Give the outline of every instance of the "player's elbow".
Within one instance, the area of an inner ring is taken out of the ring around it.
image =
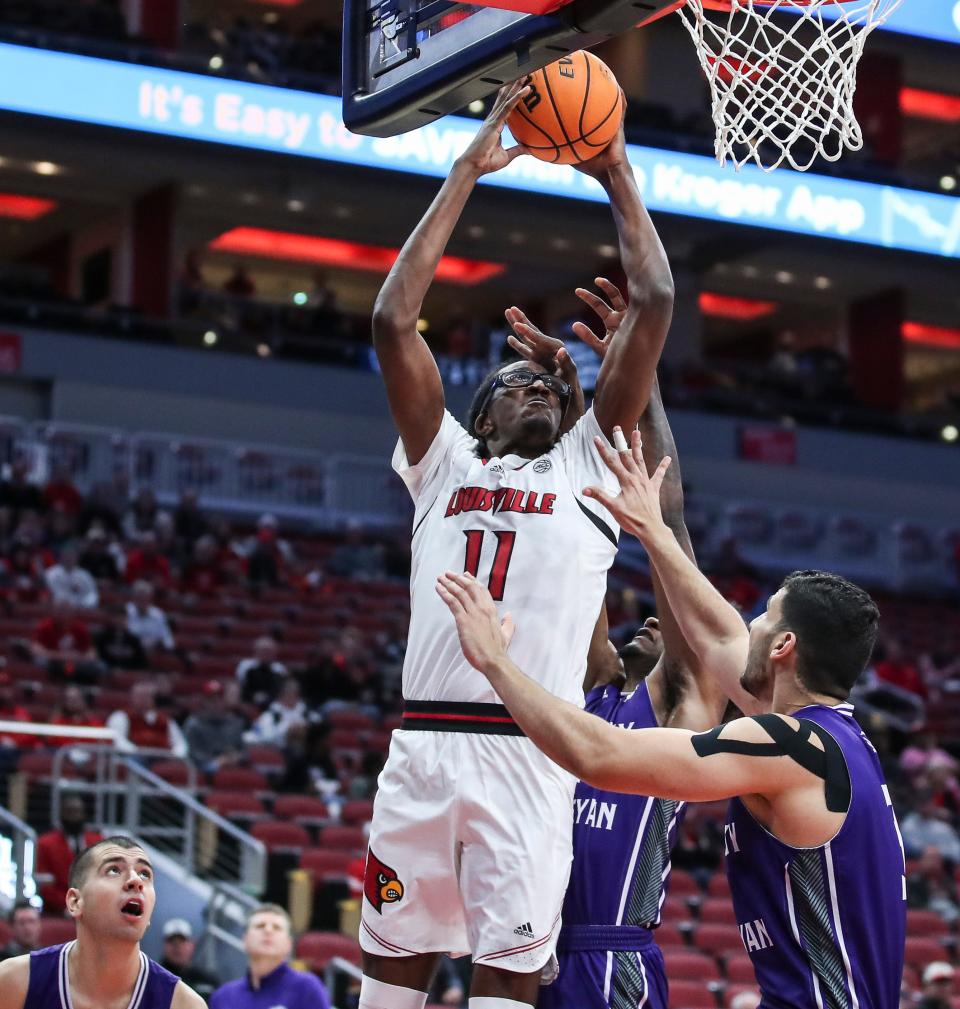
[[[404,326],[401,312],[384,297],[382,291],[375,304],[372,317],[372,328],[374,345],[388,345],[397,339],[403,331]]]

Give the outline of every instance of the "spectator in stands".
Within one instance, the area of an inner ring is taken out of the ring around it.
[[[0,729],[0,772],[12,770],[15,764],[18,751],[33,748],[39,745],[41,739],[37,735]],[[31,722],[31,716],[25,707],[17,701],[12,677],[4,670],[0,670],[0,721]]]
[[[236,263],[232,274],[223,285],[223,290],[232,296],[246,298],[253,297],[256,293],[256,284],[244,265],[240,263]]]
[[[232,544],[235,553],[242,558],[248,558],[261,542],[273,542],[281,564],[290,565],[294,560],[294,553],[290,543],[279,535],[279,524],[276,516],[271,513],[264,513],[258,518],[256,534],[242,541],[238,541]]]
[[[83,504],[82,496],[70,477],[67,467],[59,466],[54,469],[50,479],[43,491],[43,502],[46,510],[52,510],[58,506],[70,515],[79,515]]]
[[[136,497],[123,517],[122,526],[124,536],[129,540],[135,540],[141,533],[154,530],[159,508],[154,494],[151,489],[144,487],[139,490]]]
[[[77,684],[68,684],[62,691],[60,703],[50,719],[51,724],[75,727],[104,727],[105,721],[93,712],[82,689]],[[86,742],[75,737],[62,736],[64,737],[49,737],[44,740],[48,746],[58,748]]]
[[[118,502],[113,484],[98,481],[90,488],[83,502],[78,521],[78,527],[81,532],[88,533],[91,528],[98,527],[114,535],[119,535],[121,531],[121,520],[127,504],[125,496]]]
[[[931,770],[942,766],[955,773],[958,767],[957,760],[941,747],[935,733],[927,731],[917,735],[914,739],[902,752],[900,758],[900,767],[909,778],[914,779],[921,777]]]
[[[326,797],[334,795],[339,789],[338,768],[331,752],[329,739],[330,729],[318,721],[288,731],[285,752],[286,768],[279,787],[281,791],[305,794],[316,792]]]
[[[191,489],[185,489],[182,494],[174,514],[175,530],[178,538],[189,550],[198,539],[209,531],[209,524],[199,505],[198,491]]]
[[[287,963],[293,951],[292,925],[287,911],[278,905],[264,904],[255,909],[248,918],[244,936],[244,949],[248,958],[248,968],[244,977],[225,984],[212,995],[209,1001],[210,1009],[268,1009],[282,1005],[287,1009],[330,1009],[330,999],[325,987],[315,974],[297,972]]]
[[[128,627],[124,618],[111,615],[104,619],[94,636],[95,647],[99,658],[107,667],[125,670],[137,670],[146,669],[148,664],[146,652],[140,639]]]
[[[215,594],[228,581],[216,539],[210,535],[202,535],[191,546],[189,559],[184,566],[181,576],[180,585],[181,592],[191,595],[207,596]]]
[[[80,609],[96,609],[99,603],[99,592],[95,581],[89,571],[79,565],[78,551],[74,545],[67,545],[60,551],[60,562],[47,569],[45,579],[54,603],[64,603]]]
[[[170,561],[160,551],[157,533],[152,529],[140,533],[137,546],[128,552],[125,570],[125,578],[129,585],[139,581],[147,581],[156,587],[165,588],[169,586],[171,579]]]
[[[950,963],[943,961],[935,961],[925,967],[922,976],[922,986],[921,997],[917,1004],[917,1009],[951,1009],[955,978],[955,969]]]
[[[14,538],[7,556],[0,560],[0,587],[4,595],[22,602],[32,602],[38,599],[45,587],[42,564],[35,548],[29,541],[18,536]]]
[[[183,727],[183,732],[188,744],[191,758],[205,773],[214,773],[219,767],[237,763],[244,758],[244,733],[247,725],[243,718],[224,703],[224,688],[218,680],[212,678],[204,686],[202,692],[203,699],[197,710],[188,717]]]
[[[58,501],[51,508],[47,514],[44,541],[47,548],[55,553],[59,552],[76,538],[77,520],[76,514],[67,511],[63,504]]]
[[[54,602],[50,616],[41,620],[34,629],[32,645],[32,655],[35,662],[44,668],[54,677],[70,679],[82,683],[95,683],[103,671],[94,649],[90,632],[86,624],[69,604],[62,602]]]
[[[927,698],[927,689],[916,665],[905,658],[902,645],[898,639],[890,635],[877,642],[874,655],[873,667],[877,678],[921,698]]]
[[[14,905],[9,914],[8,920],[12,937],[0,951],[0,961],[28,954],[40,948],[41,922],[40,912],[26,900],[19,900]]]
[[[951,824],[945,811],[937,806],[930,795],[925,795],[918,808],[908,814],[901,822],[902,838],[908,857],[917,857],[928,848],[933,847],[946,859],[955,865],[960,864],[960,836]]]
[[[242,700],[246,703],[254,704],[262,710],[276,700],[288,675],[288,668],[277,659],[277,641],[268,635],[263,635],[254,641],[254,656],[240,661],[236,668],[235,675],[241,686]]]
[[[363,755],[360,772],[351,779],[346,796],[350,799],[373,799],[376,793],[378,779],[385,762],[385,754],[372,750],[368,750]]]
[[[87,811],[85,801],[81,794],[64,792],[61,797],[58,813],[58,827],[40,835],[37,841],[36,874],[39,891],[44,903],[45,913],[64,914],[70,868],[76,856],[89,846],[102,840],[102,833],[87,826]]]
[[[186,758],[190,749],[177,722],[157,707],[154,684],[146,681],[138,681],[130,688],[130,699],[126,708],[112,713],[107,720],[107,727],[112,729],[118,736],[117,748],[124,752],[135,752],[141,748],[168,750],[177,758]]]
[[[220,985],[220,981],[211,973],[193,964],[196,947],[190,922],[183,918],[171,918],[163,926],[163,950],[161,964],[168,971],[178,977],[204,999],[209,999],[215,989]]]
[[[0,506],[10,508],[13,513],[15,525],[18,522],[23,512],[29,511],[38,512],[42,511],[44,506],[42,491],[28,479],[30,467],[29,461],[24,456],[17,456],[11,464],[8,478],[0,484]]]
[[[80,566],[90,574],[94,580],[101,581],[116,582],[120,575],[120,568],[117,558],[112,551],[106,531],[98,525],[93,525],[87,532],[83,549],[79,559]]]
[[[159,555],[167,560],[169,566],[179,563],[181,554],[179,541],[176,534],[173,516],[169,512],[163,511],[158,514],[155,526],[156,548]]]
[[[247,743],[259,745],[266,744],[284,747],[287,742],[288,733],[292,730],[304,730],[315,718],[302,699],[299,684],[296,679],[289,679],[284,682],[278,697],[260,716],[244,737]]]
[[[960,899],[958,895],[956,882],[952,873],[947,871],[942,854],[934,847],[928,847],[922,853],[914,870],[907,878],[907,899],[908,907],[935,910],[946,922],[954,923],[960,915]]]
[[[257,535],[255,544],[247,558],[247,577],[250,584],[255,587],[264,585],[275,586],[280,585],[280,575],[282,563],[282,557],[276,539],[275,533],[268,528],[261,528]]]
[[[166,616],[163,610],[153,604],[154,588],[148,581],[139,581],[133,584],[131,601],[126,605],[127,629],[139,639],[144,649],[148,654],[156,649],[175,651],[175,641]]]
[[[349,523],[345,531],[341,544],[331,553],[327,565],[328,572],[337,576],[361,579],[375,579],[384,577],[384,552],[381,545],[366,542],[361,527],[354,523]]]

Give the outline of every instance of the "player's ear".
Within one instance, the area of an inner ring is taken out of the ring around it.
[[[474,424],[474,429],[477,434],[484,438],[493,431],[493,424],[489,417],[488,413],[484,410],[477,418]]]
[[[72,887],[67,890],[65,898],[66,909],[71,917],[78,917],[80,911],[82,906],[82,899],[80,891],[76,887]]]
[[[771,658],[775,661],[782,661],[795,655],[797,647],[797,639],[795,634],[791,631],[781,631],[774,638],[771,649]]]

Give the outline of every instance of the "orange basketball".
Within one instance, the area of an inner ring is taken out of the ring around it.
[[[612,140],[620,127],[622,111],[622,95],[616,79],[606,64],[590,52],[579,50],[528,76],[524,81],[531,89],[509,117],[507,123],[515,139],[539,159],[556,164],[572,164],[587,160],[600,153]]]

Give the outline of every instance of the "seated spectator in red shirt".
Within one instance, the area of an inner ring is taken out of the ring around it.
[[[75,684],[69,684],[63,690],[60,705],[50,719],[51,724],[76,727],[102,727],[106,724],[103,719],[93,713],[81,688]],[[46,745],[57,748],[74,745],[81,745],[90,740],[69,736],[51,737],[45,739]]]
[[[13,681],[9,673],[0,670],[0,721],[32,722],[30,714],[22,705],[17,703],[15,693]],[[0,730],[0,750],[5,748],[14,749],[29,749],[37,746],[41,737],[31,734],[16,733],[6,730]]]
[[[226,583],[226,576],[217,543],[213,536],[203,535],[193,545],[190,559],[185,565],[182,573],[180,588],[183,593],[198,595],[212,595]]]
[[[91,635],[86,625],[69,605],[64,603],[54,603],[51,616],[40,621],[34,629],[32,645],[32,652],[34,660],[54,675],[88,683],[96,682],[102,670],[93,647]]]
[[[927,698],[927,689],[918,670],[916,665],[904,658],[902,646],[896,638],[890,637],[878,643],[875,651],[874,669],[878,678],[922,698]]]
[[[66,512],[73,515],[78,515],[83,505],[83,497],[70,478],[69,473],[64,467],[58,467],[54,471],[43,492],[43,500],[47,509],[52,509],[59,505]]]
[[[98,831],[88,828],[86,804],[82,796],[75,793],[64,793],[61,798],[59,810],[59,826],[41,835],[37,840],[35,876],[46,913],[63,914],[65,910],[65,902],[70,868],[76,856],[87,847],[101,840],[102,836]]]
[[[120,573],[118,562],[114,554],[106,532],[99,525],[94,525],[88,531],[82,551],[79,558],[79,565],[98,581],[114,582],[118,580]]]
[[[170,583],[170,569],[169,560],[159,552],[156,533],[151,530],[139,534],[139,546],[128,552],[125,575],[128,585],[141,580],[146,581],[157,587],[167,587]]]
[[[150,749],[169,750],[176,757],[185,758],[188,753],[188,746],[179,725],[165,713],[158,710],[154,685],[148,681],[138,681],[130,688],[130,699],[126,708],[112,713],[107,720],[107,727],[113,729],[117,736],[117,748],[123,752],[135,752],[139,749]]]

